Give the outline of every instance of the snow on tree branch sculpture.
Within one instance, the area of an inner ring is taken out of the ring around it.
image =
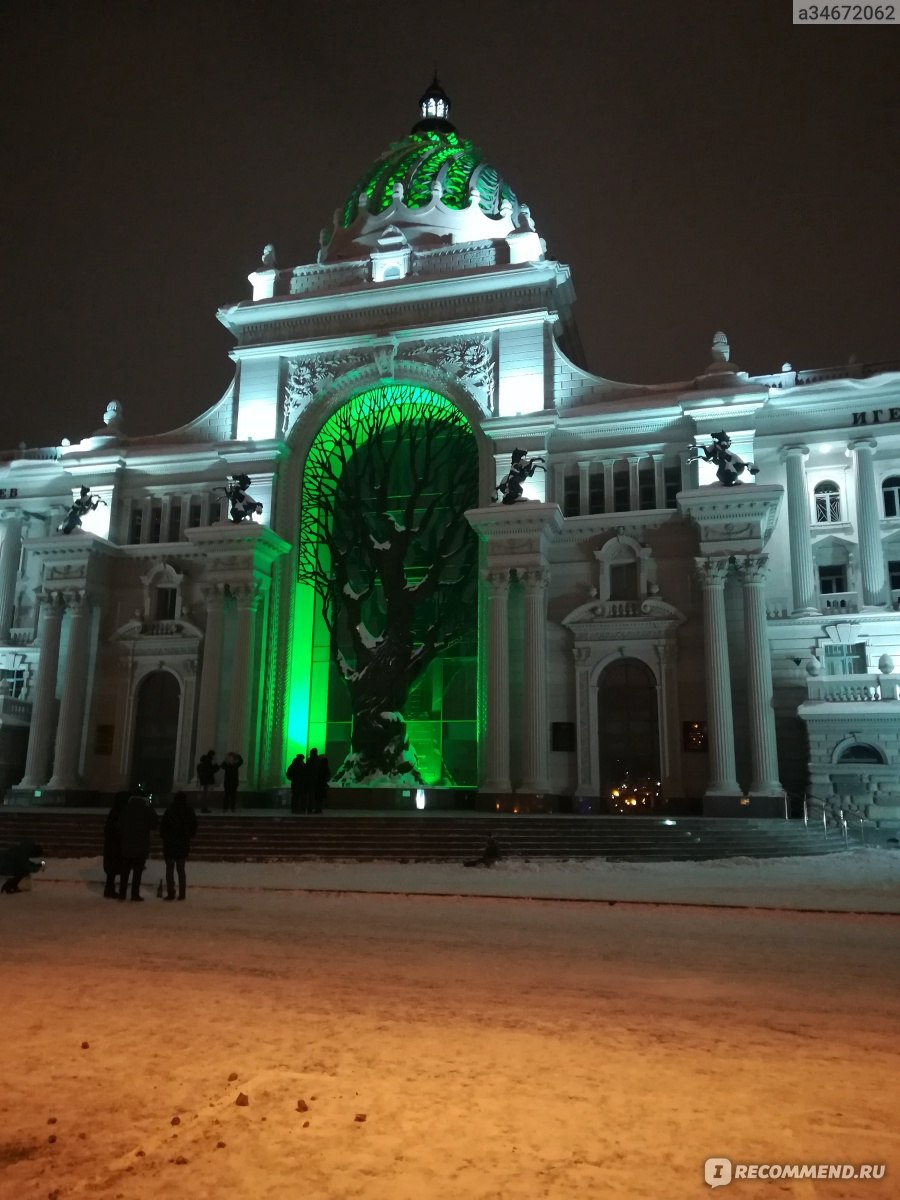
[[[328,420],[311,447],[306,466],[300,534],[299,578],[316,589],[331,637],[331,653],[350,692],[353,716],[351,751],[334,777],[345,784],[411,784],[422,783],[402,713],[410,688],[434,658],[472,629],[478,543],[463,514],[477,503],[477,449],[473,432],[460,412],[445,397],[415,386],[383,385],[351,399]]]

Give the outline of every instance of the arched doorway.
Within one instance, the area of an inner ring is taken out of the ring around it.
[[[179,683],[171,672],[158,670],[147,675],[139,686],[134,728],[130,785],[133,789],[140,785],[155,793],[171,791],[174,773],[181,695]]]
[[[611,812],[648,812],[657,800],[660,776],[657,682],[650,668],[639,660],[625,658],[608,665],[598,681],[598,726],[601,799],[606,800]]]

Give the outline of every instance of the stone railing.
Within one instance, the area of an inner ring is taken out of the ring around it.
[[[34,640],[34,630],[30,627],[12,627],[9,632],[8,644],[18,646],[30,645]]]
[[[846,592],[819,594],[819,609],[825,615],[840,615],[859,612],[858,592]]]
[[[855,675],[827,676],[807,679],[808,697],[810,701],[844,702],[870,702],[882,699],[881,678],[878,674],[859,674]]]
[[[0,695],[0,720],[21,725],[29,725],[31,721],[32,707],[31,702],[15,698],[9,695]]]

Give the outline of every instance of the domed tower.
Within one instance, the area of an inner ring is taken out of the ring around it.
[[[407,137],[392,144],[360,177],[342,206],[335,212],[333,228],[322,230],[319,263],[350,261],[402,248],[423,251],[463,243],[496,242],[511,238],[507,262],[532,261],[543,256],[544,246],[537,236],[528,210],[497,171],[470,141],[461,137],[449,119],[450,101],[436,77],[419,100],[420,116]]]

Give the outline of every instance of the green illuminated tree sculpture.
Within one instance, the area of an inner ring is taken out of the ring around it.
[[[332,655],[350,692],[353,719],[350,751],[334,778],[348,786],[422,783],[402,712],[412,685],[434,658],[472,630],[475,620],[477,540],[464,515],[478,498],[477,446],[471,428],[458,410],[442,396],[418,387],[386,384],[351,399],[328,420],[311,447],[305,471],[300,534],[299,577],[317,590],[330,634]]]

